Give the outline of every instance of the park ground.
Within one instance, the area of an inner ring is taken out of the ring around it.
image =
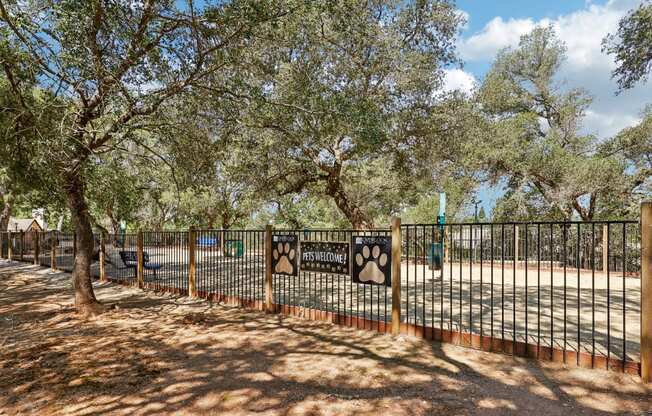
[[[406,337],[395,337],[278,315],[273,315],[169,295],[159,295],[109,283],[96,285],[97,296],[107,304],[118,305],[99,317],[83,320],[74,313],[69,274],[0,260],[0,415],[29,414],[93,415],[106,414],[267,414],[271,415],[460,414],[535,414],[556,415],[585,414],[624,414],[647,415],[652,413],[652,386],[645,386],[638,377],[612,372],[572,368],[555,363],[540,362]]]

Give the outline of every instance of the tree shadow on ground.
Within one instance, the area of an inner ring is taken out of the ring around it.
[[[10,413],[49,413],[75,415],[126,414],[248,414],[260,412],[267,414],[444,414],[504,414],[513,413],[580,414],[639,413],[650,410],[651,390],[627,375],[588,370],[566,369],[556,364],[546,364],[405,337],[394,337],[295,318],[227,307],[178,297],[162,296],[109,284],[96,286],[99,298],[119,302],[119,308],[95,319],[82,320],[71,311],[72,294],[63,277],[34,274],[34,270],[0,266],[0,324],[3,334],[9,334],[0,348],[0,408]],[[15,317],[10,327],[8,317]]]

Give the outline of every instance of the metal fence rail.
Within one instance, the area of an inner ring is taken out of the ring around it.
[[[112,234],[108,234],[105,244],[106,275],[109,280],[113,280],[119,283],[135,285],[137,280],[137,269],[135,264],[123,261],[122,257],[120,253],[137,253],[137,234],[122,234],[118,235]]]
[[[10,243],[12,247],[12,255],[11,259],[15,261],[20,261],[22,253],[23,245],[22,243],[23,241],[21,237],[23,235],[20,233],[12,233],[10,237]]]
[[[28,232],[21,235],[22,254],[22,261],[33,263],[34,261],[35,239],[39,237],[36,233],[32,232]]]
[[[52,232],[42,232],[38,234],[39,248],[39,264],[45,266],[50,267],[52,266],[51,261]]]
[[[56,232],[56,263],[58,268],[67,272],[72,272],[74,264],[74,259],[76,251],[75,241],[75,237],[74,233]]]
[[[5,231],[0,231],[0,257],[2,258],[6,258],[8,257],[9,245],[9,236],[7,232]]]

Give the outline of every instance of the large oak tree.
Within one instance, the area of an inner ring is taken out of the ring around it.
[[[82,313],[93,314],[103,311],[93,292],[90,275],[93,247],[92,225],[87,198],[87,175],[95,159],[104,153],[118,151],[124,142],[139,137],[131,133],[164,114],[161,110],[171,98],[189,92],[208,77],[231,66],[256,29],[286,13],[290,9],[275,2],[242,1],[209,3],[146,0],[142,2],[115,0],[75,0],[26,2],[9,0],[0,0],[0,23],[2,68],[11,87],[11,91],[26,117],[36,117],[34,109],[25,98],[34,87],[44,91],[48,98],[60,103],[59,117],[55,134],[32,135],[32,144],[40,146],[38,156],[56,181],[58,190],[64,197],[70,210],[78,247],[73,272],[76,308]],[[20,75],[26,66],[32,76],[31,85],[20,85]]]
[[[261,56],[250,68],[259,81],[260,96],[252,105],[252,111],[243,120],[250,128],[259,129],[261,159],[268,181],[266,188],[280,195],[307,193],[313,196],[330,198],[354,228],[373,227],[376,214],[387,215],[400,204],[402,193],[414,183],[407,167],[401,163],[400,155],[420,141],[432,135],[433,126],[428,123],[438,104],[437,93],[441,90],[445,65],[457,62],[454,45],[457,32],[463,19],[450,1],[378,1],[364,2],[350,0],[334,2],[316,2],[302,13],[282,22],[267,43],[261,41]]]

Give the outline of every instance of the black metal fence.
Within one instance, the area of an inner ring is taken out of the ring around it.
[[[75,250],[75,237],[74,233],[70,233],[58,232],[56,240],[57,247],[56,248],[56,258],[57,268],[67,272],[72,272],[74,264]]]
[[[136,255],[137,249],[137,234],[122,234],[118,235],[110,234],[104,242],[105,248],[105,267],[107,277],[120,283],[135,284],[137,280],[137,272],[136,263],[133,261],[126,260],[128,255],[132,258]]]
[[[156,290],[188,295],[188,269],[189,265],[188,244],[188,232],[160,231],[162,232],[143,232],[144,270],[144,281],[147,286]]]
[[[8,257],[9,245],[9,237],[8,233],[4,232],[0,232],[0,257],[2,258],[6,258]]]
[[[508,349],[536,347],[537,357],[543,351],[548,355],[560,352],[563,360],[604,359],[606,366],[630,366],[640,359],[640,246],[639,223],[632,221],[576,223],[556,223],[450,224],[440,228],[434,224],[402,226],[403,246],[402,317],[406,323],[433,330],[441,337],[455,333],[487,339],[509,345]]]
[[[639,223],[634,221],[552,222],[461,224],[415,224],[401,226],[400,305],[402,330],[407,333],[489,349],[585,364],[636,370],[640,357],[641,248]],[[142,233],[144,287],[184,295],[189,292],[191,238],[194,252],[197,295],[208,299],[261,307],[265,298],[266,257],[265,230],[192,230]],[[272,279],[273,297],[277,311],[387,332],[392,314],[392,287],[355,283],[349,274],[319,273],[299,270],[295,276],[274,274]],[[106,278],[117,282],[136,285],[137,279],[138,234],[107,235],[104,240]],[[72,270],[75,246],[73,233],[38,233],[39,263],[51,267],[51,247],[55,244],[57,269]],[[300,244],[306,241],[351,243],[354,236],[391,236],[391,229],[380,229],[371,231],[302,229],[272,231],[277,235],[295,235]],[[27,260],[35,255],[35,238],[25,239],[26,235],[0,233],[2,257],[6,258],[11,244],[14,260]],[[99,264],[94,264],[93,275],[99,277]]]
[[[196,238],[195,247],[197,291],[199,296],[207,299],[233,301],[248,304],[264,300],[265,262],[265,230],[198,230],[195,234]]]
[[[44,266],[51,267],[52,251],[53,239],[56,239],[56,232],[44,232],[38,233],[39,249],[39,264]]]

